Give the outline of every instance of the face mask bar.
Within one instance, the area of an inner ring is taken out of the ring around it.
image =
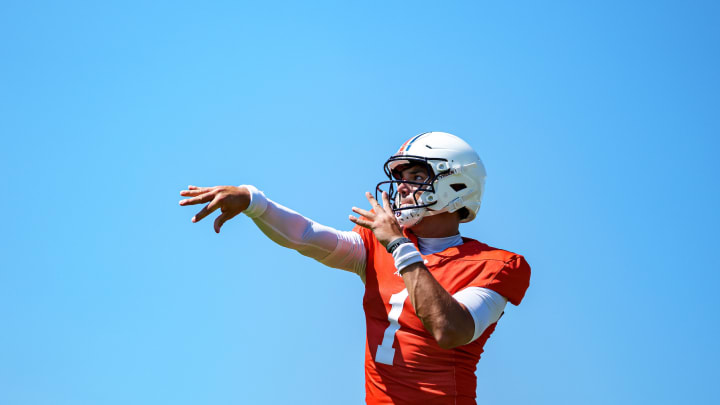
[[[408,209],[428,207],[438,203],[434,202],[429,204],[420,204],[417,197],[424,191],[434,192],[434,188],[431,184],[408,181],[396,180],[390,180],[378,183],[376,187],[375,197],[377,201],[381,201],[382,187],[387,184],[388,185],[388,195],[394,212],[400,211]],[[416,185],[419,187],[413,192],[413,198],[416,205],[405,207],[398,207],[396,200],[397,194],[397,190],[394,184],[403,184]]]
[[[377,184],[375,194],[376,200],[381,201],[379,196],[381,195],[383,186],[388,185],[388,195],[394,212],[410,209],[429,207],[438,203],[437,201],[427,204],[420,204],[417,197],[423,192],[435,193],[434,182],[440,176],[450,171],[448,170],[435,174],[429,161],[443,161],[447,162],[447,159],[439,158],[430,158],[412,155],[398,155],[390,157],[384,166],[384,172],[390,180],[381,182]],[[413,164],[419,164],[424,166],[429,176],[425,182],[419,182],[399,179],[394,176],[389,164],[400,161],[404,161]],[[399,207],[397,203],[397,186],[401,184],[406,184],[412,187],[418,187],[413,192],[413,199],[416,205],[405,207]]]

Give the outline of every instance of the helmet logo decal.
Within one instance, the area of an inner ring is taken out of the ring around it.
[[[404,143],[400,148],[397,154],[403,154],[408,151],[411,146],[415,141],[417,139],[421,136],[425,134],[424,133],[415,136]]]

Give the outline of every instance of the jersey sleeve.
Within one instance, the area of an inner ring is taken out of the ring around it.
[[[372,231],[359,225],[355,225],[352,230],[354,232],[359,234],[362,239],[366,252],[366,257],[370,258],[371,254],[374,250],[374,235]]]
[[[529,265],[523,256],[519,255],[514,255],[501,265],[495,266],[490,272],[482,272],[478,278],[469,285],[487,288],[492,290],[502,295],[511,303],[516,306],[520,304],[529,285],[531,271]]]
[[[365,257],[366,259],[364,263],[365,268],[361,271],[363,275],[362,279],[365,283],[368,277],[373,277],[374,267],[376,248],[378,244],[374,234],[371,230],[363,227],[359,225],[355,225],[352,231],[360,235],[365,251]],[[368,274],[369,271],[372,274]]]

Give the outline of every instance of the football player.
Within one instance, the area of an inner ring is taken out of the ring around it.
[[[349,218],[355,225],[352,231],[339,231],[317,223],[269,199],[254,186],[191,187],[182,191],[180,205],[207,204],[191,220],[196,223],[219,208],[221,212],[213,226],[217,233],[226,221],[243,211],[273,241],[319,261],[328,266],[357,273],[365,285],[364,306],[367,332],[365,360],[366,400],[367,404],[475,404],[476,380],[474,372],[485,343],[492,333],[508,302],[519,305],[529,285],[530,267],[521,255],[495,248],[460,235],[459,224],[473,220],[480,208],[486,174],[481,158],[465,141],[449,133],[429,132],[410,138],[383,166],[388,179],[379,183],[374,196],[367,192],[369,209],[353,207]]]

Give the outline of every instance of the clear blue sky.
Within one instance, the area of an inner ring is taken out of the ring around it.
[[[383,178],[381,165],[407,138],[424,131],[447,131],[466,138],[482,155],[489,173],[485,198],[478,220],[461,228],[462,234],[526,255],[534,273],[523,305],[507,309],[478,366],[480,404],[718,403],[716,382],[719,353],[718,177],[720,8],[712,1],[492,2],[50,2],[4,1],[0,6],[0,161],[3,217],[0,244],[0,405],[304,403],[308,404],[363,403],[364,324],[361,280],[274,245],[242,215],[214,234],[211,220],[192,225],[193,208],[177,206],[178,192],[187,185],[255,184],[272,198],[326,225],[350,230],[350,207],[364,204],[363,194]]]

